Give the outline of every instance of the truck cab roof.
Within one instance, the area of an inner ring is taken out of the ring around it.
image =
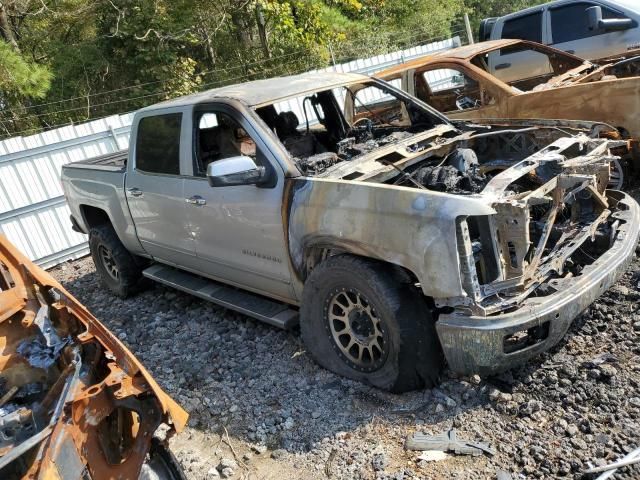
[[[241,101],[251,107],[257,107],[293,97],[301,96],[307,93],[369,80],[368,76],[359,74],[334,72],[310,72],[302,74],[258,80],[208,90],[159,103],[143,108],[140,112],[145,112],[172,107],[179,107],[210,102],[215,99],[230,98]]]

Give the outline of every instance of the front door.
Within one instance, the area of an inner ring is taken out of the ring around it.
[[[187,204],[187,217],[195,244],[200,273],[265,294],[286,299],[293,299],[288,253],[282,214],[284,174],[261,142],[249,122],[236,111],[222,105],[218,107],[209,107],[194,114],[194,169],[192,177],[185,179],[185,197],[192,202]],[[258,164],[272,171],[275,183],[270,187],[258,187],[254,185],[211,187],[206,178],[206,170],[209,163],[237,156],[249,156]]]
[[[498,88],[489,84],[486,80],[474,76],[464,68],[452,65],[430,65],[427,69],[414,71],[414,88],[416,96],[437,110],[453,118],[498,118],[503,117],[503,106],[502,95]]]
[[[142,117],[138,124],[137,129],[133,168],[129,168],[126,178],[125,193],[138,238],[145,251],[155,259],[167,263],[182,265],[188,263],[189,259],[195,256],[194,242],[190,237],[185,219],[186,211],[183,189],[183,179],[180,175],[180,152],[182,119],[183,113],[166,113]]]
[[[529,49],[518,50],[510,49],[501,49],[489,53],[488,58],[489,73],[506,83],[524,78],[548,75],[552,70],[547,57]],[[502,26],[499,38],[506,39],[519,39],[542,43],[543,39],[543,10],[531,13],[506,20]]]
[[[640,30],[636,24],[633,28],[620,31],[602,29],[590,29],[587,9],[597,5],[601,6],[603,19],[626,19],[625,14],[601,5],[590,2],[577,2],[550,9],[552,42],[554,47],[590,60],[596,60],[625,53],[630,46],[637,45]]]

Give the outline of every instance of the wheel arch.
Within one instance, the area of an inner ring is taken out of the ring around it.
[[[87,204],[80,204],[77,209],[82,217],[81,222],[86,234],[90,233],[91,229],[107,225],[111,226],[116,236],[129,252],[137,257],[151,258],[144,250],[140,244],[134,231],[132,223],[119,221],[111,216],[108,210],[103,208]]]
[[[107,212],[101,208],[85,204],[81,204],[79,207],[79,210],[82,216],[82,220],[88,233],[91,229],[100,225],[109,224],[113,225],[113,223]]]
[[[305,246],[303,250],[300,274],[303,284],[313,269],[323,261],[330,257],[338,255],[348,255],[360,258],[374,262],[380,265],[386,265],[401,283],[419,283],[418,276],[412,271],[400,263],[391,259],[385,257],[366,245],[346,240],[339,241],[327,239],[319,239],[316,241],[310,242]]]

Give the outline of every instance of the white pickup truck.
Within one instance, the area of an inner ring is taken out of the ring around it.
[[[604,63],[608,59],[638,54],[640,50],[640,0],[558,0],[512,13],[499,18],[489,18],[481,21],[479,41],[505,39],[518,39],[531,41],[551,46],[596,63]],[[540,74],[547,73],[552,69],[547,60],[533,54],[524,53],[504,55],[494,55],[490,62],[491,73],[506,82],[520,78],[530,77],[534,72]]]
[[[93,260],[105,285],[121,297],[133,293],[144,276],[287,329],[298,321],[308,351],[320,364],[334,372],[397,392],[435,384],[443,365],[443,353],[452,371],[488,374],[510,368],[559,342],[573,319],[622,274],[634,254],[640,227],[639,205],[625,193],[607,189],[611,163],[628,148],[612,128],[602,124],[550,121],[508,121],[485,125],[453,123],[427,105],[383,81],[356,74],[314,73],[224,87],[147,107],[135,114],[129,151],[64,166],[62,180],[76,230],[88,233]]]

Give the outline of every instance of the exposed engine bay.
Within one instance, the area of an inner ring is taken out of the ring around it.
[[[544,296],[558,291],[564,279],[579,276],[583,267],[591,263],[612,245],[617,220],[613,214],[617,203],[616,192],[606,190],[619,158],[613,152],[624,154],[627,142],[595,139],[584,134],[568,137],[552,130],[540,130],[474,135],[437,159],[420,162],[407,169],[409,173],[392,179],[392,183],[463,195],[476,194],[487,200],[497,213],[490,216],[459,218],[457,228],[461,269],[464,273],[466,297],[438,301],[441,306],[467,307],[475,314],[489,315],[506,311],[530,296]],[[541,148],[541,137],[547,145]]]
[[[4,479],[38,478],[83,479],[123,478],[130,479],[183,479],[180,468],[166,446],[166,439],[184,427],[188,415],[164,393],[133,355],[95,318],[48,275],[15,250],[4,237],[0,236],[0,477]]]
[[[436,144],[411,160],[409,155],[393,163],[393,169],[379,170],[364,174],[362,165],[357,170],[368,180],[458,195],[474,195],[484,199],[495,209],[496,215],[459,218],[457,228],[460,267],[463,274],[466,297],[438,300],[438,305],[468,308],[475,314],[489,315],[506,311],[530,296],[543,296],[559,291],[561,280],[580,275],[581,269],[592,262],[610,247],[616,227],[615,220],[616,192],[606,190],[620,157],[628,154],[626,141],[598,139],[583,133],[567,137],[567,132],[557,128],[533,128],[496,130],[469,135],[466,139]],[[414,144],[407,149],[397,148],[394,153],[402,155],[420,150]]]
[[[556,291],[561,280],[580,275],[581,268],[594,260],[609,248],[615,228],[616,193],[606,188],[622,186],[622,164],[632,155],[628,142],[621,140],[618,132],[606,125],[546,120],[493,122],[493,125],[452,124],[383,85],[353,85],[342,97],[333,91],[317,93],[304,99],[302,105],[311,104],[316,122],[312,127],[309,110],[305,109],[306,127],[300,130],[299,120],[293,112],[259,109],[258,113],[268,124],[270,115],[276,132],[304,175],[322,178],[386,184],[445,194],[482,199],[495,210],[495,215],[460,217],[457,222],[458,252],[465,297],[435,299],[437,306],[463,308],[475,314],[489,315],[506,311],[531,296],[543,296]],[[358,96],[377,89],[377,95]]]

